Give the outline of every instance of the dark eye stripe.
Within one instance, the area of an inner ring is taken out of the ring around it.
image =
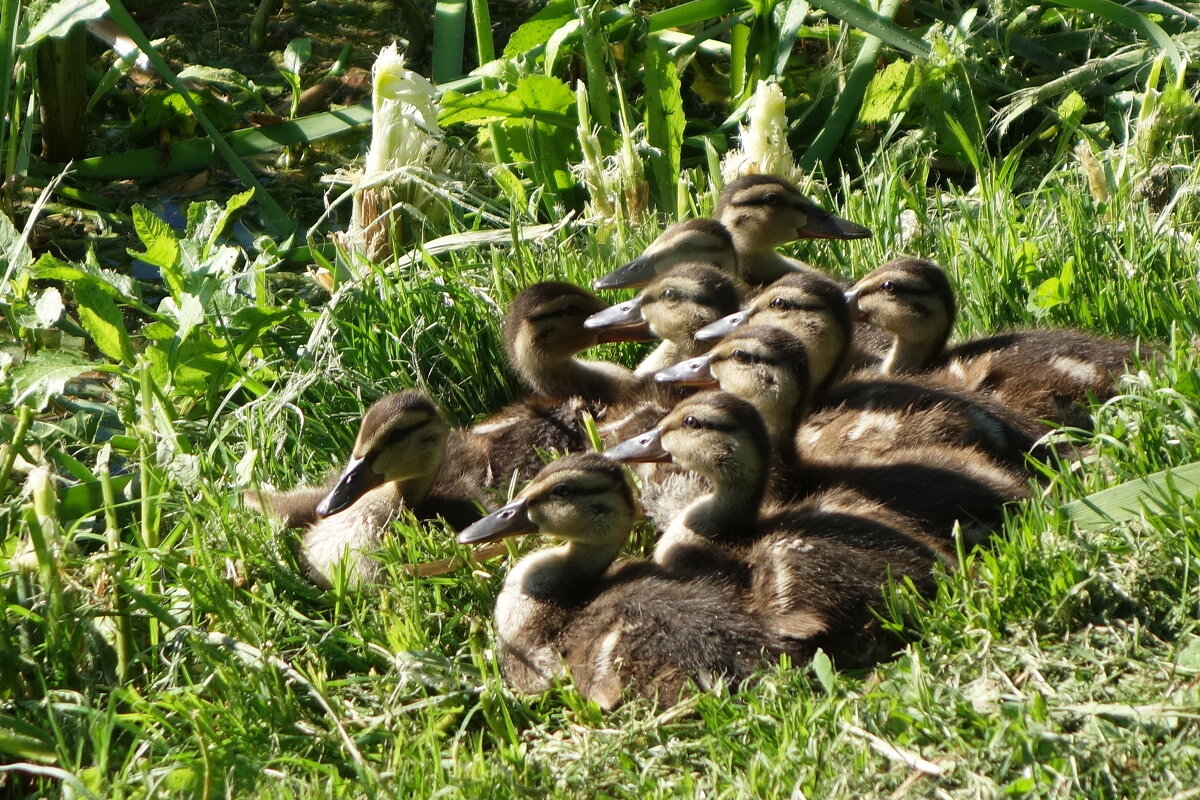
[[[426,419],[407,425],[392,429],[388,434],[382,445],[389,445],[397,443],[409,436],[415,431],[428,425],[430,420]]]
[[[528,317],[528,321],[535,323],[561,317],[567,317],[580,315],[581,311],[577,306],[573,306],[563,309],[549,311]]]
[[[895,280],[893,279],[885,282],[891,284],[890,289],[883,289],[881,283],[880,290],[895,294],[899,293],[925,295],[930,293],[923,284],[911,283]]]
[[[752,352],[742,351],[742,359],[735,357],[732,353],[728,355],[715,355],[711,357],[710,366],[714,364],[730,361],[737,363],[746,363],[772,365],[780,363],[778,359]]]
[[[725,424],[706,419],[695,415],[688,415],[692,422],[685,426],[694,430],[713,430],[723,432],[732,432],[738,429],[736,424]]]

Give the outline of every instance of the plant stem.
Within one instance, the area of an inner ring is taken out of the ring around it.
[[[810,147],[804,153],[798,161],[798,165],[802,170],[809,171],[817,164],[827,161],[840,142],[859,111],[868,85],[875,72],[882,41],[874,36],[867,36],[854,62],[842,91],[838,97],[828,118]],[[901,0],[883,0],[879,9],[879,15],[889,20],[893,19],[900,5]]]
[[[0,490],[4,487],[10,476],[18,451],[22,446],[24,438],[33,419],[33,409],[27,406],[21,406],[17,412],[17,424],[11,443],[0,447]]]

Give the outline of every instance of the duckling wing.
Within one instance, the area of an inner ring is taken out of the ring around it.
[[[976,448],[1007,467],[1024,467],[1026,454],[1042,455],[1037,442],[1043,431],[1032,419],[1019,414],[994,399],[923,382],[899,379],[849,381],[834,387],[824,405],[807,418],[797,433],[797,446],[810,461],[878,460],[899,449],[933,444]]]
[[[1132,341],[1102,337],[1076,330],[1038,330],[1013,332],[971,341],[950,349],[943,359],[939,373],[974,391],[992,393],[1002,402],[1026,415],[1055,423],[1090,428],[1091,420],[1084,406],[1091,399],[1103,401],[1115,396],[1118,377],[1126,371],[1129,363],[1140,356],[1153,357],[1152,351],[1140,352]]]
[[[606,709],[616,706],[627,692],[655,698],[663,705],[673,705],[685,696],[692,684],[707,691],[722,681],[736,686],[786,652],[794,659],[807,662],[814,650],[805,642],[787,641],[770,633],[758,616],[747,612],[728,584],[697,580],[679,580],[659,575],[653,565],[635,564],[616,573],[614,584],[589,605],[573,626],[565,657],[579,690]]]

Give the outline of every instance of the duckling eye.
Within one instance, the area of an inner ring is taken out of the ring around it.
[[[897,286],[893,280],[885,280],[880,285],[881,290],[889,294],[896,294]]]
[[[667,301],[675,301],[679,299],[680,295],[676,289],[672,288],[667,288],[662,291],[660,298]]]
[[[731,354],[731,358],[736,362],[740,364],[749,364],[754,360],[752,355],[743,349],[737,348]]]
[[[700,428],[701,424],[699,419],[693,415],[688,415],[683,421],[683,425],[688,428]]]
[[[569,497],[572,493],[572,489],[567,483],[559,483],[553,487],[552,494],[559,497]]]
[[[774,297],[770,304],[772,308],[783,310],[789,309],[793,306],[789,301],[782,297]]]
[[[766,205],[779,205],[783,198],[777,193],[768,193],[763,198],[763,203]]]

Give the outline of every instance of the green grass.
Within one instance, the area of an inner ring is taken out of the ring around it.
[[[1009,524],[992,549],[973,552],[928,601],[900,594],[892,611],[909,644],[894,660],[868,672],[830,673],[805,665],[773,669],[739,695],[703,695],[667,713],[637,701],[605,716],[566,686],[541,697],[515,696],[505,688],[492,659],[491,605],[506,567],[499,562],[433,579],[410,578],[402,566],[455,553],[446,530],[402,525],[382,555],[394,576],[378,593],[319,592],[299,576],[289,535],[237,507],[237,491],[253,481],[281,486],[316,481],[343,459],[365,403],[400,386],[424,387],[463,425],[518,395],[516,380],[500,366],[497,312],[524,283],[551,276],[584,283],[634,252],[651,229],[621,246],[576,232],[544,246],[458,252],[402,271],[373,274],[265,343],[259,356],[280,374],[271,394],[251,401],[239,395],[210,419],[154,420],[131,388],[115,398],[132,435],[169,425],[191,444],[194,459],[155,455],[157,495],[124,503],[112,541],[90,522],[49,536],[78,540],[37,574],[5,566],[0,581],[7,611],[0,639],[0,751],[6,753],[0,791],[7,796],[144,797],[748,797],[1195,797],[1200,780],[1200,521],[1195,498],[1178,497],[1129,524],[1083,532],[1054,512],[1058,505],[1124,480],[1200,459],[1200,357],[1197,353],[1196,225],[1181,207],[1162,230],[1126,180],[1098,203],[1073,160],[1033,174],[1015,159],[985,166],[977,187],[927,189],[923,159],[869,164],[860,178],[812,191],[818,201],[872,225],[877,236],[859,243],[795,245],[792,252],[841,274],[859,275],[902,251],[932,257],[950,268],[962,297],[960,336],[1026,325],[1069,325],[1163,342],[1165,356],[1126,384],[1122,395],[1098,410],[1098,433]],[[15,493],[0,507],[0,552],[11,555],[34,522]],[[75,459],[92,465],[100,445],[73,429],[55,434]],[[917,233],[901,242],[900,215],[914,212]],[[1049,279],[1061,280],[1061,293],[1030,303]],[[138,531],[151,526],[159,546],[147,548]],[[51,440],[45,421],[29,435]]]

